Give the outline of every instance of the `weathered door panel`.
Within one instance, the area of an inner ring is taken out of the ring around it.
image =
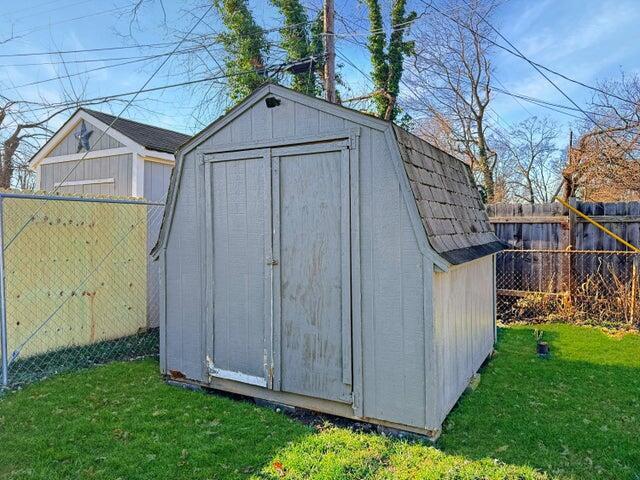
[[[288,156],[286,149],[278,149],[274,162],[273,186],[274,252],[278,254],[279,263],[274,270],[277,286],[274,290],[276,341],[280,343],[276,358],[277,379],[275,387],[284,391],[344,402],[351,402],[351,367],[350,231],[349,164],[348,149],[343,148],[326,151],[322,148],[308,149],[291,149]]]
[[[212,278],[213,332],[212,349],[208,367],[211,376],[231,379],[263,386],[267,385],[267,352],[270,348],[268,339],[269,311],[264,307],[270,303],[270,293],[265,277],[268,273],[265,257],[270,248],[270,207],[268,200],[270,158],[261,151],[254,153],[241,152],[219,161],[213,161],[208,164],[210,171]]]

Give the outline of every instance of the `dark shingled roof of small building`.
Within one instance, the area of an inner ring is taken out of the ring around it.
[[[464,263],[503,250],[505,246],[494,233],[469,166],[460,160],[434,147],[425,141],[395,125],[393,127],[409,182],[429,241],[433,249],[446,260],[454,265]]]
[[[148,149],[173,154],[183,144],[189,140],[192,136],[123,118],[118,118],[112,115],[90,109],[82,108],[83,110],[112,128]]]

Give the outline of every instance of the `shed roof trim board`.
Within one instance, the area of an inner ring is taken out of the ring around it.
[[[469,166],[460,160],[440,150],[414,135],[389,122],[276,85],[268,85],[259,89],[245,100],[184,144],[177,153],[178,164],[172,175],[168,197],[168,205],[157,245],[152,253],[156,255],[160,247],[166,240],[172,219],[176,193],[179,185],[184,155],[195,148],[204,140],[269,94],[280,95],[335,115],[340,116],[382,131],[390,131],[396,147],[390,145],[393,155],[398,155],[404,169],[397,172],[405,172],[416,207],[429,244],[438,256],[451,265],[462,264],[504,249],[505,245],[496,237],[489,220]]]

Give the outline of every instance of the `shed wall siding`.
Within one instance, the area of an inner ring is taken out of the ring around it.
[[[166,201],[166,196],[172,168],[172,166],[151,162],[144,162],[144,197],[148,200],[163,203]],[[158,262],[149,262],[147,272],[147,284],[148,288],[147,303],[147,312],[149,325],[157,327],[159,323],[159,304],[158,300],[161,293],[159,290],[159,275],[160,271]],[[151,205],[148,209],[148,219],[147,244],[148,252],[150,252],[157,240],[161,225],[163,216],[163,208]]]
[[[419,249],[384,132],[331,115],[284,98],[280,107],[268,110],[263,102],[259,102],[198,146],[204,151],[240,144],[259,149],[261,141],[281,139],[283,145],[294,143],[301,137],[315,136],[333,132],[348,133],[350,129],[360,127],[360,215],[362,338],[363,358],[354,360],[363,364],[363,416],[424,428],[426,423],[425,338],[425,282],[431,283],[432,263],[424,261]],[[204,322],[199,311],[203,285],[199,283],[198,228],[197,203],[204,200],[196,198],[193,158],[191,153],[186,162],[167,248],[167,368],[180,370],[191,378],[200,379],[203,356],[199,341],[200,329]]]
[[[86,128],[93,131],[89,139],[89,143],[92,147],[92,151],[94,151],[122,147],[122,144],[107,133],[100,138],[103,133],[104,132],[89,122],[85,121]],[[77,153],[78,139],[74,136],[80,131],[82,122],[80,121],[76,126],[52,151],[48,156],[51,157],[73,154]]]
[[[361,267],[363,340],[364,412],[366,417],[384,419],[410,425],[425,426],[425,360],[424,287],[421,255],[409,218],[409,213],[402,196],[399,181],[393,167],[388,146],[383,133],[364,128],[360,141],[361,177]]]
[[[131,195],[132,171],[132,154],[124,154],[83,160],[78,164],[78,160],[58,163],[40,165],[40,190],[53,191],[57,182],[68,181],[79,181],[114,178],[114,183],[106,183],[62,186],[57,190],[61,193],[96,194],[127,196]]]
[[[238,144],[245,145],[254,141],[257,148],[260,140],[283,139],[283,144],[289,143],[297,138],[341,131],[347,128],[357,126],[339,117],[325,113],[302,104],[283,99],[281,105],[271,110],[265,106],[264,102],[260,102],[210,137],[202,143],[202,148],[206,150],[223,145]]]
[[[180,371],[189,378],[204,381],[203,374],[204,358],[201,341],[202,337],[203,315],[201,307],[204,300],[202,279],[201,242],[200,236],[201,222],[198,210],[201,206],[197,184],[197,178],[203,176],[203,167],[195,162],[195,153],[185,156],[182,174],[182,183],[176,202],[172,231],[167,243],[165,274],[166,278],[166,333],[165,338],[166,346],[165,353],[166,369]]]
[[[493,256],[487,256],[454,268],[445,273],[439,272],[434,273],[433,291],[435,332],[437,340],[437,362],[439,366],[439,379],[440,404],[438,409],[443,420],[466,388],[471,377],[480,367],[493,348],[495,329],[493,267]]]
[[[147,200],[161,202],[165,202],[165,199],[169,184],[172,168],[172,166],[159,163],[146,161],[144,164],[144,196]]]

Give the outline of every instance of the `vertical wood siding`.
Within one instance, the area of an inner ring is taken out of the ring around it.
[[[147,161],[144,164],[144,196],[147,200],[164,203],[169,184],[171,173],[173,166]]]
[[[228,145],[234,143],[246,145],[251,142],[256,142],[256,148],[260,140],[283,139],[283,144],[290,142],[297,137],[316,135],[329,132],[337,132],[356,125],[346,121],[342,118],[319,111],[298,103],[283,99],[281,105],[271,110],[265,106],[264,102],[260,102],[237,118],[233,122],[217,132],[203,142],[202,148],[206,150],[219,145]]]
[[[164,351],[167,370],[176,370],[193,379],[204,380],[203,375],[204,358],[201,341],[203,321],[201,307],[203,301],[202,268],[200,229],[200,217],[198,209],[202,207],[201,193],[197,179],[203,177],[203,167],[196,162],[195,153],[191,153],[184,158],[182,186],[176,202],[172,232],[168,239],[166,255],[166,331],[165,335],[166,347]]]
[[[85,121],[86,128],[93,131],[89,139],[90,144],[92,147],[92,151],[108,149],[122,147],[123,145],[107,133],[101,139],[100,137],[104,132],[89,122]],[[79,122],[72,132],[69,133],[56,147],[48,156],[51,157],[73,154],[77,153],[78,140],[75,136],[81,129],[82,122]]]
[[[166,195],[172,169],[170,165],[165,165],[153,162],[144,162],[144,197],[151,201],[164,203],[166,200]],[[159,283],[159,263],[150,261],[148,265],[147,280],[148,291],[147,302],[147,317],[150,326],[157,327],[159,324],[159,297],[161,293]],[[147,250],[149,253],[156,243],[161,225],[163,214],[163,208],[154,206],[148,208],[148,219]]]
[[[492,350],[494,341],[494,297],[493,274],[493,256],[488,256],[451,269],[445,273],[434,273],[433,291],[435,332],[437,340],[437,360],[439,368],[439,382],[440,401],[439,410],[442,422],[468,384],[471,377],[479,368]]]
[[[362,292],[364,388],[364,412],[367,417],[386,419],[410,425],[425,426],[425,375],[422,260],[409,218],[409,214],[401,194],[399,182],[392,164],[389,148],[382,133],[367,129],[361,135],[361,226]]]

